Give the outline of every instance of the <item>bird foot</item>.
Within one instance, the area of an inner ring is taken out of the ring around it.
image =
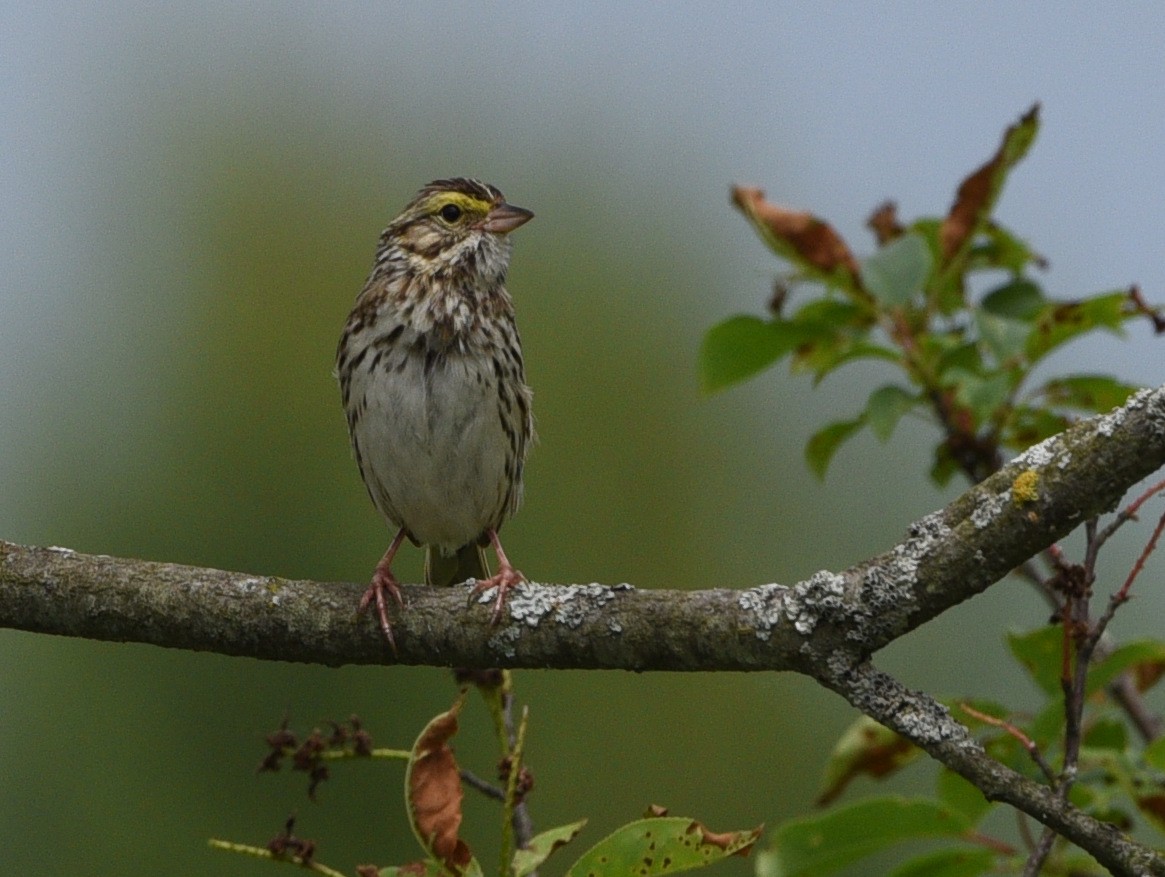
[[[527,582],[526,576],[507,562],[499,565],[498,572],[489,578],[477,581],[470,592],[469,599],[471,600],[478,595],[492,588],[497,588],[497,596],[495,601],[490,623],[494,625],[498,624],[502,616],[508,592],[518,585]]]
[[[388,596],[392,597],[403,610],[404,604],[398,581],[387,566],[382,563],[377,568],[370,584],[361,599],[358,610],[361,615],[375,602],[378,612],[380,628],[395,653],[396,649],[395,643],[387,613]]]

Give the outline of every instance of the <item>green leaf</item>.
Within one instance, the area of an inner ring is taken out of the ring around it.
[[[380,877],[449,877],[449,873],[440,862],[430,859],[420,861],[401,866],[387,866],[379,870]],[[481,874],[480,865],[478,865],[476,874]]]
[[[1102,375],[1076,375],[1070,377],[1048,380],[1038,392],[1049,405],[1072,408],[1095,413],[1105,413],[1124,404],[1132,394],[1140,388],[1125,384],[1111,377]]]
[[[1024,633],[1010,633],[1007,638],[1009,647],[1013,655],[1026,670],[1033,680],[1046,694],[1055,695],[1061,693],[1060,676],[1062,663],[1063,633],[1062,627],[1054,624]]]
[[[1005,270],[1017,276],[1030,265],[1034,264],[1040,267],[1046,267],[1045,260],[1031,248],[1030,244],[994,221],[990,221],[982,228],[981,241],[973,247],[968,264],[968,270]]]
[[[1028,722],[1025,729],[1029,737],[1038,745],[1045,748],[1059,744],[1062,739],[1065,721],[1065,704],[1062,692],[1057,692],[1046,700],[1044,704]],[[1035,775],[1034,766],[1024,768],[1029,775]]]
[[[1085,747],[1096,750],[1110,750],[1116,752],[1124,752],[1128,744],[1127,730],[1123,722],[1111,717],[1103,716],[1096,719],[1088,728],[1083,741]]]
[[[971,410],[975,417],[976,426],[980,426],[991,420],[1010,398],[1014,379],[1009,371],[996,371],[982,376],[959,368],[950,368],[943,374],[944,384],[954,386],[957,401]]]
[[[901,417],[913,409],[919,402],[918,396],[896,385],[885,385],[872,392],[868,400],[865,415],[866,421],[877,438],[883,442],[889,439]]]
[[[922,291],[933,266],[933,257],[924,239],[917,234],[907,233],[896,239],[862,262],[861,267],[861,279],[864,286],[877,300],[891,307],[905,304]]]
[[[970,825],[975,825],[992,808],[992,803],[985,798],[982,791],[958,774],[948,768],[941,768],[937,778],[937,794],[943,804],[962,815]]]
[[[892,774],[921,756],[921,751],[909,741],[869,717],[861,715],[845,732],[834,747],[826,766],[823,789],[815,802],[820,806],[830,803],[838,797],[852,779],[861,774],[879,778]]]
[[[1066,429],[1070,424],[1067,418],[1044,409],[1021,405],[1014,408],[1004,426],[1001,436],[1001,442],[1007,447],[1015,450],[1022,451]]]
[[[942,487],[946,486],[954,475],[963,470],[951,452],[950,448],[946,442],[942,442],[935,448],[934,459],[928,475],[937,486]]]
[[[804,340],[804,328],[787,321],[777,320],[767,321],[753,316],[737,315],[710,329],[704,339],[700,354],[700,372],[704,391],[716,391],[750,377],[766,368],[786,355]]]
[[[1030,332],[1030,325],[1022,321],[1000,316],[978,309],[974,314],[975,323],[984,344],[998,365],[1005,365],[1021,356],[1025,349],[1025,345]]]
[[[837,343],[826,345],[807,344],[798,349],[793,359],[793,371],[813,371],[815,385],[843,365],[852,361],[864,359],[875,359],[888,362],[896,366],[902,366],[902,357],[898,352],[883,346],[855,340],[847,336],[837,339]]]
[[[1165,737],[1159,737],[1144,748],[1142,755],[1143,759],[1149,766],[1165,772]]]
[[[543,864],[554,851],[573,840],[588,821],[584,819],[574,823],[550,829],[540,833],[530,840],[527,846],[516,851],[512,861],[514,877],[525,877]]]
[[[962,342],[945,347],[938,355],[935,368],[937,375],[945,380],[948,372],[955,369],[971,372],[977,375],[982,371],[983,363],[980,349],[977,342]]]
[[[765,872],[773,877],[823,877],[887,848],[909,840],[940,837],[959,838],[971,827],[968,821],[959,813],[934,800],[919,798],[886,797],[866,800],[854,804],[786,822],[776,830]]]
[[[823,297],[810,300],[801,305],[789,321],[803,326],[816,325],[834,331],[840,328],[867,328],[874,324],[875,320],[868,305],[860,305],[856,303],[832,297]]]
[[[812,372],[816,383],[843,363],[860,358],[880,358],[901,365],[901,355],[892,349],[871,343],[867,340],[875,321],[871,307],[866,301],[859,304],[831,298],[820,298],[806,303],[789,319],[790,323],[799,327],[804,333],[794,352],[791,367],[794,373],[807,371]]]
[[[1123,321],[1135,315],[1126,311],[1128,291],[1118,291],[1100,295],[1075,302],[1047,303],[1036,318],[1026,345],[1028,360],[1033,365],[1057,347],[1083,334],[1102,328],[1120,335]]]
[[[1141,675],[1156,680],[1160,675],[1161,668],[1165,665],[1165,643],[1154,640],[1138,640],[1120,646],[1105,658],[1090,667],[1085,690],[1090,694],[1101,689],[1127,669],[1141,670]]]
[[[724,833],[712,833],[697,821],[680,817],[662,817],[635,821],[623,826],[591,848],[567,871],[567,877],[650,877],[711,865],[732,855],[747,854],[760,835],[762,829]]]
[[[807,462],[811,470],[819,479],[823,479],[833,456],[841,445],[865,424],[865,416],[863,415],[853,420],[833,422],[817,432],[809,439],[805,450]]]
[[[908,861],[889,873],[889,877],[967,877],[992,872],[996,863],[994,854],[989,850],[967,846],[941,850],[919,856]]]
[[[1035,319],[1043,310],[1047,302],[1039,286],[1029,280],[1020,278],[999,287],[987,294],[979,305],[981,309],[996,316],[1029,322]]]

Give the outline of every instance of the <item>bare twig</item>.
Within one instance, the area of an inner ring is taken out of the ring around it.
[[[980,721],[1003,730],[1018,741],[1025,749],[1034,762],[1049,781],[1053,783],[1058,779],[1056,773],[1044,757],[1038,746],[1029,736],[1016,726],[1008,722],[977,710],[965,703],[958,704],[962,710]]]

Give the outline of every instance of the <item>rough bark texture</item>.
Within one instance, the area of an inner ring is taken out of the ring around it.
[[[466,589],[404,588],[408,609],[392,619],[399,653],[393,655],[373,620],[354,613],[365,585],[300,581],[0,543],[0,626],[30,631],[337,666],[350,663],[398,663],[472,667],[598,668],[634,670],[794,670],[811,676],[972,781],[994,800],[1006,801],[1071,839],[1116,874],[1165,874],[1165,858],[1056,799],[1049,788],[1024,778],[989,759],[965,729],[928,695],[908,690],[867,662],[876,650],[987,587],[1089,518],[1112,509],[1131,486],[1165,464],[1165,388],[1138,393],[1123,407],[1041,443],[945,508],[915,523],[901,543],[879,556],[842,572],[822,571],[795,585],[695,591],[638,590],[628,585],[529,585],[513,593],[501,625],[489,627],[489,593],[466,609]]]

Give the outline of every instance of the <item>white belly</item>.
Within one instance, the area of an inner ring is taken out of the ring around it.
[[[384,367],[355,375],[352,389],[356,399],[362,394],[366,405],[352,436],[361,455],[366,483],[379,510],[392,522],[407,529],[419,542],[453,550],[478,538],[487,528],[499,526],[507,504],[506,458],[511,447],[500,420],[496,379],[492,373],[479,375],[470,372],[463,357],[452,353],[444,362],[426,369],[422,356],[408,356],[398,370]]]

